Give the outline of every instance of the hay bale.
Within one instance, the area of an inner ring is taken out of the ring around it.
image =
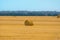
[[[25,26],[33,26],[33,22],[30,20],[25,20],[25,24],[24,22]]]
[[[57,18],[60,18],[60,15],[57,15]]]

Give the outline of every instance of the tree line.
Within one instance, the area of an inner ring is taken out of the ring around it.
[[[0,16],[55,16],[60,15],[60,12],[54,11],[0,11]]]

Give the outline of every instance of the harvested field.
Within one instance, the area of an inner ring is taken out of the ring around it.
[[[60,40],[60,18],[57,18],[57,16],[0,16],[0,40]],[[25,26],[24,24],[25,20],[32,20],[32,21],[34,25],[32,26]]]

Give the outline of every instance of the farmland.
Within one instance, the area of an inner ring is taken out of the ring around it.
[[[60,18],[58,18],[55,16],[0,16],[0,40],[60,40]],[[32,26],[25,26],[24,24],[25,20],[31,20],[32,21],[34,25]]]

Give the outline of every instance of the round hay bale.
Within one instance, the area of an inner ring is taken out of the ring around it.
[[[60,15],[57,15],[57,18],[60,18]]]
[[[33,22],[30,20],[25,20],[25,24],[24,22],[25,26],[33,26]]]

